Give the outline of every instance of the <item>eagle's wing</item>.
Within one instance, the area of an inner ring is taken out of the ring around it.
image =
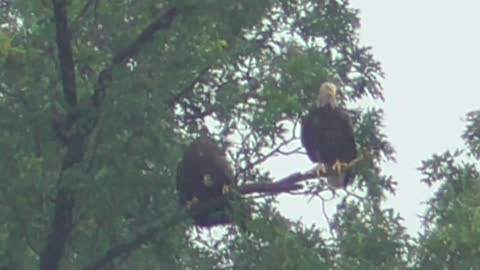
[[[312,162],[320,162],[318,147],[318,143],[317,142],[319,138],[317,133],[318,127],[318,120],[316,117],[316,111],[314,110],[308,113],[302,120],[301,127],[301,142],[307,153],[307,155]]]
[[[339,122],[339,140],[342,144],[339,144],[340,149],[339,153],[339,159],[344,162],[349,162],[355,159],[357,155],[354,132],[352,121],[350,116],[347,111],[340,109],[342,108],[337,108],[337,114],[339,119],[338,124]]]

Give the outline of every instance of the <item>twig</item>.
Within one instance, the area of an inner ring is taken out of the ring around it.
[[[247,164],[243,168],[237,171],[235,175],[236,178],[243,173],[244,173],[258,165],[264,162],[271,157],[278,153],[282,154],[283,153],[289,153],[281,151],[281,148],[291,143],[294,139],[295,138],[288,138],[290,139],[285,139],[273,149],[269,152],[267,154],[263,155],[256,160],[252,161],[248,160],[243,161]],[[252,150],[250,149],[246,149],[245,150],[246,146],[243,146],[241,150],[243,150],[238,152],[239,153],[243,152],[245,157],[249,157],[250,156],[247,152]],[[242,142],[245,142],[253,133],[254,132],[250,132],[245,138],[242,138]],[[253,149],[255,150],[259,150],[257,145],[257,149]],[[238,162],[239,158],[237,158]]]
[[[304,148],[300,146],[292,150],[288,151],[283,151],[279,150],[278,153],[279,153],[286,156],[294,154],[302,154],[306,152],[300,150]]]
[[[83,7],[79,13],[75,18],[72,24],[73,25],[75,26],[78,22],[86,13],[90,7],[93,3],[99,1],[97,0],[89,0]]]
[[[170,103],[169,101],[170,106],[172,106],[179,102],[179,101],[187,95],[192,92],[196,84],[200,82],[205,75],[210,69],[212,65],[208,65],[198,72],[197,76],[183,89],[171,99]]]

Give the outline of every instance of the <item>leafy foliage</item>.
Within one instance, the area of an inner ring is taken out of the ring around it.
[[[479,200],[480,182],[480,175],[476,164],[477,160],[473,162],[465,161],[466,157],[465,152],[470,153],[473,157],[477,158],[479,124],[478,119],[478,112],[470,112],[468,116],[467,128],[462,137],[466,140],[468,151],[457,150],[453,152],[447,151],[440,155],[434,155],[431,159],[424,161],[420,169],[424,175],[423,181],[430,185],[437,183],[441,185],[433,198],[428,203],[428,210],[424,217],[424,230],[419,239],[415,269],[475,269],[479,264],[480,246],[478,245],[480,238]]]
[[[473,111],[467,114],[467,121],[469,122],[464,133],[462,137],[465,140],[467,145],[468,145],[468,149],[474,158],[479,159],[480,159],[480,111]]]
[[[391,209],[382,210],[375,204],[366,203],[361,206],[355,203],[344,200],[339,206],[339,211],[335,218],[335,222],[333,228],[336,234],[335,243],[338,258],[337,261],[337,269],[405,269],[407,265],[406,259],[409,255],[410,245],[410,237],[406,234],[405,229],[400,223],[402,218]]]

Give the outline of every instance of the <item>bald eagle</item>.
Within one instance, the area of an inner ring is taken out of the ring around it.
[[[184,150],[183,158],[179,163],[177,167],[176,186],[180,203],[189,210],[197,203],[221,196],[228,191],[230,186],[234,185],[234,177],[232,169],[224,154],[220,150],[212,139],[203,136],[195,140]],[[230,218],[227,211],[230,207],[228,200],[225,204],[221,204],[212,209],[207,213],[198,214],[193,217],[195,224],[204,227],[209,227],[217,225],[230,223]]]
[[[337,88],[333,83],[327,82],[321,85],[314,109],[310,111],[302,120],[301,137],[302,144],[305,149],[310,160],[319,164],[316,171],[319,176],[326,176],[328,184],[335,189],[347,186],[352,181],[353,175],[351,171],[352,164],[357,161],[357,154],[353,128],[349,114],[336,105],[336,96]]]

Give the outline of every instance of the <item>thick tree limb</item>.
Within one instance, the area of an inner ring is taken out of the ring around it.
[[[65,244],[72,227],[73,211],[74,203],[73,192],[61,188],[58,192],[55,204],[54,216],[53,218],[52,227],[49,234],[47,244],[40,258],[40,270],[57,270],[65,251]]]
[[[75,77],[75,70],[73,57],[71,43],[71,34],[68,26],[67,7],[67,0],[52,0],[53,5],[56,29],[56,41],[58,49],[58,55],[60,63],[60,71],[65,101],[72,107],[76,106],[77,102],[76,84]]]
[[[74,197],[73,192],[61,187],[58,191],[54,208],[53,219],[45,248],[44,248],[40,257],[40,264],[39,269],[44,270],[57,270],[61,260],[65,252],[65,245],[72,227],[72,216],[74,205]],[[56,30],[56,38],[58,54],[60,65],[60,72],[65,102],[70,106],[69,113],[74,112],[77,104],[76,82],[75,77],[75,70],[71,44],[71,34],[68,26],[67,5],[66,0],[52,0]],[[65,143],[68,153],[72,153],[77,149],[72,149],[72,139],[70,137]],[[62,173],[67,168],[66,164],[70,162],[66,160],[72,156],[67,154],[62,162]]]

